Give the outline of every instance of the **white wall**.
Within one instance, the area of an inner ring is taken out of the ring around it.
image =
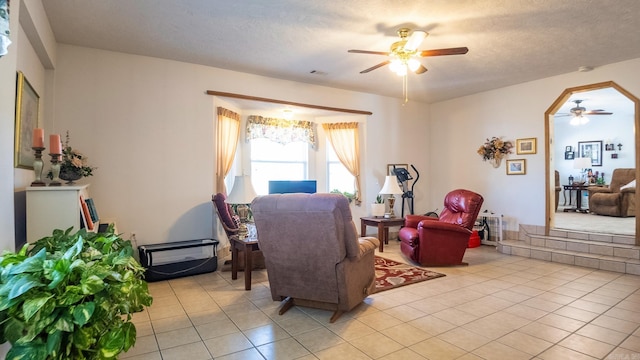
[[[98,167],[94,176],[86,179],[101,217],[115,219],[119,230],[126,237],[134,231],[139,244],[211,237],[213,212],[210,199],[214,188],[214,116],[216,106],[224,102],[205,94],[206,89],[373,112],[367,119],[366,133],[362,141],[364,198],[373,200],[382,183],[387,163],[412,163],[424,170],[427,165],[427,105],[412,101],[401,107],[401,100],[257,76],[197,65],[65,45],[59,45],[55,78],[55,105],[54,118],[49,120],[48,127],[56,132],[71,131],[71,144],[89,157],[90,164]],[[353,207],[354,219],[368,214],[369,208],[366,201],[362,207]],[[418,201],[426,202],[426,191],[419,190]]]
[[[430,174],[432,183],[429,187],[432,207],[441,207],[440,202],[446,192],[455,187],[464,187],[480,192],[485,198],[485,208],[504,215],[509,230],[518,230],[518,224],[544,225],[545,207],[545,192],[544,113],[566,88],[608,81],[613,81],[636,96],[640,95],[640,59],[628,61],[600,67],[588,73],[576,72],[539,80],[433,104],[430,109]],[[475,152],[490,136],[504,136],[505,140],[534,137],[538,139],[537,155],[521,155],[511,154],[509,159],[526,159],[526,175],[506,175],[505,163],[495,170]]]

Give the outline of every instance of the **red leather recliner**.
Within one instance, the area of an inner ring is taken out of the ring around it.
[[[459,189],[449,192],[446,196],[444,202],[444,208],[438,218],[418,215],[406,215],[404,227],[400,229],[398,236],[401,242],[401,252],[423,266],[439,266],[468,265],[462,261],[466,250],[473,227],[483,202],[483,198],[480,194],[464,189]]]

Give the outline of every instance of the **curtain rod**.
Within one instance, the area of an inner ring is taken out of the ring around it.
[[[288,101],[266,98],[245,95],[232,93],[215,91],[211,90],[207,90],[207,94],[209,95],[242,99],[280,104],[324,110],[340,112],[355,114],[368,115],[372,115],[372,112],[359,110],[347,109],[330,107],[317,105],[300,103]]]

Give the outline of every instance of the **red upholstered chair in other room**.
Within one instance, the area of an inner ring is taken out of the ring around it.
[[[234,214],[230,204],[225,203],[226,195],[218,193],[212,196],[212,201],[218,218],[228,238],[232,236],[237,235],[239,228],[240,221],[237,215]],[[255,269],[261,269],[265,268],[264,256],[261,251],[253,251],[252,268]],[[244,256],[242,252],[239,253],[239,270],[244,271]]]
[[[468,265],[462,261],[468,245],[473,226],[483,202],[483,197],[479,194],[465,189],[459,189],[449,192],[445,197],[443,210],[438,218],[416,215],[406,215],[404,227],[400,229],[399,235],[401,250],[406,256],[424,266],[439,266]]]

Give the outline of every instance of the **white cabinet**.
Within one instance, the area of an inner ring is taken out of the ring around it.
[[[80,199],[80,195],[85,199],[89,198],[88,193],[88,184],[83,185],[34,187],[28,187],[26,190],[26,204],[27,242],[32,243],[44,237],[52,235],[54,229],[66,230],[67,228],[72,227],[74,232],[84,227],[84,223]]]

